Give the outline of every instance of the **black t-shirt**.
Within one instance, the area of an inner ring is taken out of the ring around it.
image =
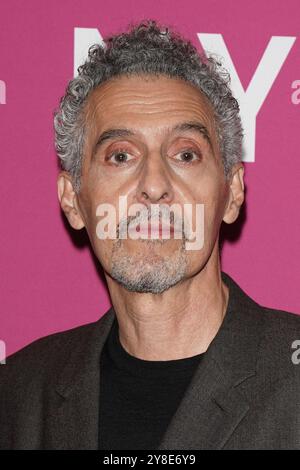
[[[100,383],[99,449],[106,450],[155,450],[161,442],[163,435],[183,396],[201,359],[204,354],[199,354],[195,356],[177,360],[159,361],[142,360],[129,354],[123,347],[119,338],[119,326],[116,318],[115,320],[101,354],[100,369],[101,378]]]

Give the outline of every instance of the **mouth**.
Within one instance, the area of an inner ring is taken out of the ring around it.
[[[146,224],[138,224],[136,227],[136,232],[142,235],[147,235],[148,238],[152,238],[163,237],[169,237],[171,238],[174,234],[174,226],[172,225],[164,224],[158,223],[160,224],[152,224],[149,222]]]

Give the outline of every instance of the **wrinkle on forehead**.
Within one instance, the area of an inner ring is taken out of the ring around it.
[[[90,139],[94,140],[100,130],[104,126],[113,124],[119,126],[121,120],[123,125],[131,126],[131,122],[137,122],[137,127],[142,127],[146,130],[155,127],[156,131],[162,130],[172,121],[190,119],[199,119],[208,129],[212,140],[216,145],[217,137],[213,108],[207,97],[195,86],[179,78],[172,78],[162,75],[158,76],[142,76],[132,75],[115,77],[101,84],[90,93],[86,104],[85,119]]]
[[[201,91],[191,84],[182,79],[166,77],[167,76],[150,77],[150,81],[147,77],[133,75],[128,77],[126,76],[114,77],[100,85],[92,91],[88,99],[87,110],[88,114],[93,113],[97,114],[106,102],[110,101],[113,106],[126,105],[129,98],[131,105],[153,107],[153,112],[160,110],[162,104],[173,105],[176,103],[186,109],[188,107],[199,109],[199,104],[208,115],[212,115],[213,111],[212,106],[207,97]]]

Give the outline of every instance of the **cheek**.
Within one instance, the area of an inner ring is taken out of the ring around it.
[[[95,194],[89,186],[87,192],[86,188],[81,194],[81,209],[84,213],[85,221],[85,227],[92,245],[96,246],[99,239],[96,232],[98,223],[101,218],[97,213],[98,213],[99,204],[103,203],[100,197],[97,196],[98,193]]]
[[[212,185],[208,185],[205,187],[203,186],[199,189],[195,203],[203,204],[204,208],[204,222],[205,244],[206,242],[210,243],[210,239],[214,238],[216,234],[220,227],[223,218],[224,208],[224,200],[221,186]]]
[[[101,232],[103,229],[106,233],[110,229],[116,230],[115,229],[118,223],[118,205],[114,199],[108,199],[102,191],[98,191],[97,194],[101,193],[101,197],[94,194],[92,198],[89,198],[89,204],[87,206],[87,215],[88,221],[86,229],[95,254],[103,266],[107,268],[109,264],[114,243],[116,242],[116,238],[105,238]]]
[[[209,198],[206,199],[205,206],[205,210],[207,221],[210,225],[220,224],[219,223],[221,217],[222,219],[221,215],[223,211],[223,204],[221,196],[219,193],[214,193],[216,194],[211,194]]]
[[[113,249],[113,241],[111,240],[100,240],[97,236],[95,240],[94,239],[93,250],[95,255],[104,269],[109,271],[111,267],[111,261]]]

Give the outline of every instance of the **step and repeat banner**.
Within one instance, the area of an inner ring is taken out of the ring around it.
[[[246,199],[238,221],[222,229],[221,269],[230,274],[249,295],[262,305],[300,313],[299,277],[300,225],[299,220],[300,198],[300,2],[275,0],[168,1],[90,0],[2,0],[0,4],[0,144],[1,166],[0,200],[1,208],[0,255],[0,339],[6,346],[8,355],[39,337],[94,321],[103,315],[111,305],[101,268],[90,247],[85,230],[78,231],[71,229],[60,208],[57,193],[58,160],[54,147],[53,114],[69,80],[76,75],[78,66],[85,60],[89,46],[102,40],[105,36],[126,30],[130,23],[152,18],[178,31],[201,51],[218,54],[230,74],[233,93],[239,102],[245,134],[243,154],[245,169]]]

